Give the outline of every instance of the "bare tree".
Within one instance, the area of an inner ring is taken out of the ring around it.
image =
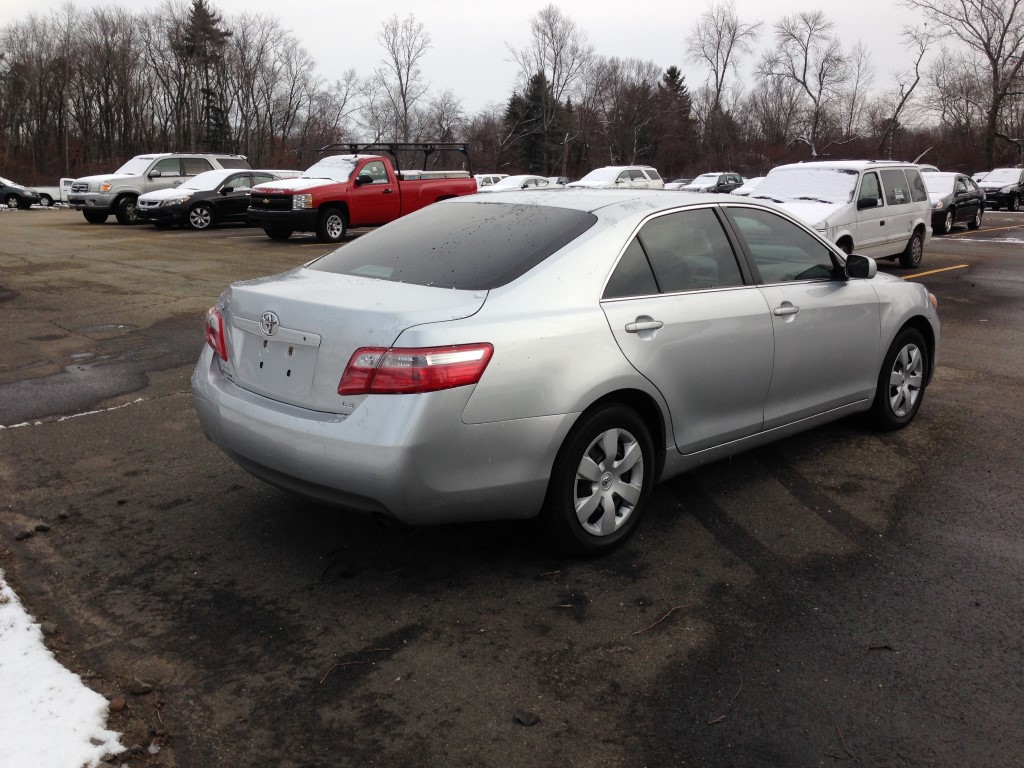
[[[387,54],[374,74],[375,84],[374,93],[389,105],[393,124],[386,129],[393,135],[386,137],[400,141],[410,141],[413,133],[413,114],[417,105],[425,95],[429,86],[424,82],[419,63],[431,46],[431,40],[423,25],[411,14],[400,20],[396,14],[385,21],[377,39]]]
[[[984,141],[985,164],[991,168],[995,163],[995,141],[997,137],[1010,141],[1000,130],[1000,116],[1007,99],[1021,92],[1020,76],[1024,67],[1024,0],[901,0],[903,5],[923,13],[936,24],[938,34],[960,40],[978,57],[980,65],[985,67],[989,78],[989,92],[986,107],[986,121]]]
[[[765,52],[758,67],[758,75],[763,78],[778,77],[795,82],[803,92],[808,103],[804,131],[796,140],[808,145],[814,158],[821,154],[818,146],[832,100],[837,98],[849,75],[847,60],[839,40],[832,33],[835,25],[820,11],[807,11],[783,18],[774,25],[776,49]]]
[[[883,155],[887,139],[889,144],[888,157],[892,159],[895,134],[905,112],[922,77],[922,61],[931,42],[931,37],[927,31],[913,28],[905,28],[903,35],[906,44],[913,52],[915,57],[911,70],[893,74],[895,87],[882,96],[882,101],[888,108],[886,112],[886,125],[878,143],[878,154]]]
[[[852,136],[858,133],[863,122],[864,113],[874,76],[875,70],[870,52],[862,43],[858,42],[848,55],[849,75],[847,86],[841,93],[839,104],[844,135]]]
[[[726,80],[730,73],[735,73],[740,57],[744,54],[750,54],[762,26],[761,22],[746,24],[741,23],[735,9],[735,0],[722,0],[718,2],[712,2],[706,11],[700,16],[686,42],[688,60],[700,64],[706,65],[709,71],[708,84],[710,91],[710,108],[712,113],[720,111],[722,95],[726,87]]]

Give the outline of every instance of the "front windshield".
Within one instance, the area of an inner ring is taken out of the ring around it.
[[[203,191],[214,190],[232,171],[212,170],[197,175],[187,180],[176,188],[179,190],[186,189]]]
[[[606,167],[593,170],[580,179],[580,181],[590,182],[595,181],[614,181],[618,174],[620,169],[611,167]]]
[[[758,186],[753,197],[758,198],[766,198],[780,201],[809,200],[832,203],[845,203],[852,200],[858,177],[858,172],[850,169],[793,167],[773,169]]]
[[[127,162],[113,173],[115,175],[138,176],[143,174],[155,158],[154,156],[137,156]]]
[[[302,178],[324,178],[339,182],[348,181],[356,167],[358,160],[352,156],[331,156],[321,159],[302,174]]]
[[[717,184],[720,174],[716,173],[707,173],[694,178],[690,185],[695,186],[706,186],[710,184]]]
[[[1021,170],[1012,168],[1005,168],[1001,169],[996,169],[983,178],[986,183],[996,183],[1007,184],[1016,183],[1020,178]]]
[[[951,175],[930,173],[923,174],[929,193],[934,194],[947,195],[953,192],[955,176]]]

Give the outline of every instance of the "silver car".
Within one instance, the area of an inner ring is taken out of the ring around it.
[[[655,483],[700,465],[856,412],[869,411],[881,428],[900,429],[915,417],[935,366],[939,329],[934,298],[921,286],[878,272],[871,258],[845,254],[794,218],[769,204],[728,196],[637,190],[569,190],[561,194],[523,191],[445,200],[360,237],[308,264],[280,275],[233,284],[208,313],[207,345],[192,376],[196,407],[205,433],[244,468],[268,482],[319,500],[416,524],[539,517],[553,540],[574,553],[597,554],[618,545],[636,528]]]

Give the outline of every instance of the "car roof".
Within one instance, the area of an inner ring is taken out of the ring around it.
[[[779,168],[791,169],[798,168],[818,169],[823,170],[834,169],[858,171],[876,168],[896,167],[918,169],[917,165],[902,161],[874,160],[837,160],[833,161],[812,161],[788,164],[777,166],[771,170]]]

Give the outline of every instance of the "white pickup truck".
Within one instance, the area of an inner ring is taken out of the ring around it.
[[[39,186],[33,187],[39,194],[41,198],[39,204],[44,207],[49,207],[61,203],[66,204],[68,201],[68,197],[74,178],[61,178],[58,186]]]

